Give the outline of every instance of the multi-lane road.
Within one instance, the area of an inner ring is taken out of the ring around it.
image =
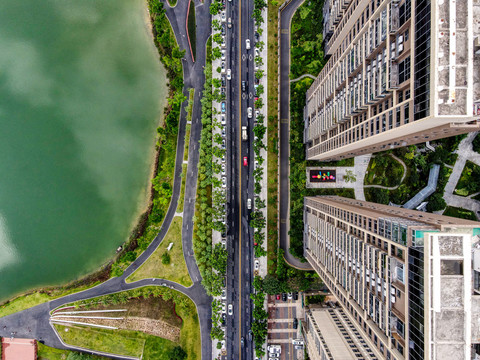
[[[226,30],[226,68],[231,70],[231,80],[227,82],[227,153],[226,157],[227,161],[227,225],[228,262],[227,271],[227,304],[233,304],[234,312],[232,316],[228,316],[226,330],[226,346],[228,359],[254,359],[253,343],[249,334],[252,318],[253,305],[250,296],[252,288],[254,255],[253,248],[253,230],[249,225],[249,216],[251,211],[247,207],[247,199],[254,199],[254,188],[253,169],[254,163],[252,142],[253,138],[254,114],[254,73],[255,35],[252,0],[233,0],[226,3],[225,18],[231,18],[232,26]],[[242,141],[242,126],[247,126],[248,140]],[[252,118],[247,117],[248,107],[252,108]],[[242,88],[242,81],[246,82],[244,92]],[[247,51],[247,38],[251,48]]]

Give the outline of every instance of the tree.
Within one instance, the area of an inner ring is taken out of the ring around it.
[[[344,181],[348,183],[349,182],[355,182],[356,180],[356,178],[352,170],[346,170],[346,172],[344,176]]]
[[[437,193],[435,193],[429,197],[427,205],[427,210],[430,212],[442,210],[447,206],[447,204],[442,195],[443,194]]]
[[[170,358],[173,359],[179,360],[183,360],[187,358],[187,354],[184,349],[180,346],[177,346],[172,349]]]
[[[212,258],[211,263],[212,261],[212,267],[216,270],[222,274],[226,273],[227,262],[228,254],[225,248],[220,244],[216,244],[214,248],[213,249]]]
[[[171,258],[168,252],[164,252],[162,255],[162,264],[166,265],[170,264]]]

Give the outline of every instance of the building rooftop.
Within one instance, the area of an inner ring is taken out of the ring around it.
[[[36,339],[26,339],[6,338],[2,338],[2,360],[34,360],[37,358],[37,354]]]

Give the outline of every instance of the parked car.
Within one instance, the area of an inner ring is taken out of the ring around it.
[[[231,315],[229,316],[233,315],[233,306],[234,305],[230,304],[228,306],[228,315]]]
[[[226,188],[226,178],[224,175],[222,178],[222,188]]]
[[[254,270],[258,271],[259,269],[259,260],[255,260],[254,265]]]
[[[296,317],[293,321],[293,328],[296,329],[298,328],[298,320]]]
[[[226,21],[226,15],[225,11],[222,11],[221,14],[221,21],[224,22]]]
[[[221,103],[221,112],[224,113],[226,112],[226,103],[227,102],[223,101]]]
[[[287,300],[287,294],[286,293],[282,293],[282,300],[285,301]]]
[[[231,80],[231,69],[227,69],[227,80]]]
[[[226,119],[225,114],[221,114],[221,125],[225,126],[226,124]]]
[[[281,299],[281,295],[279,294],[276,295],[276,300],[280,300]]]
[[[288,293],[288,299],[291,300],[293,299],[293,295],[290,291],[290,293]]]
[[[295,301],[298,300],[298,292],[294,292],[293,294],[293,298]]]

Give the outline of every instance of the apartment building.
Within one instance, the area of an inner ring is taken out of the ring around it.
[[[465,360],[474,359],[480,351],[480,223],[472,221],[333,196],[305,197],[304,222],[304,253],[306,258],[319,275],[342,306],[349,319],[359,330],[367,343],[381,359],[412,359]]]
[[[327,63],[307,92],[304,113],[305,128],[304,139],[306,146],[307,159],[327,161],[340,159],[450,136],[480,129],[480,46],[478,37],[480,33],[480,2],[471,0],[326,0],[324,8],[324,46]]]

